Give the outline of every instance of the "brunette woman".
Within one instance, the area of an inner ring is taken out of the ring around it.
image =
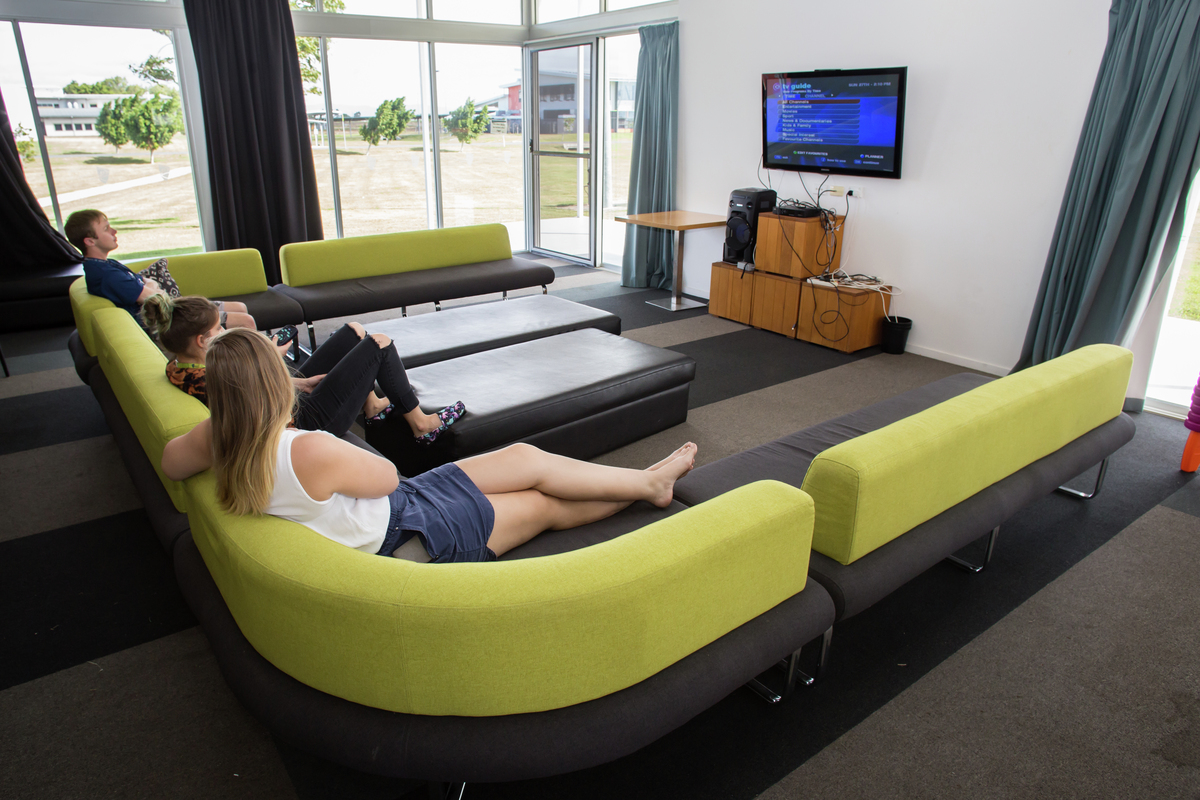
[[[422,411],[392,341],[382,334],[368,335],[359,323],[351,323],[340,328],[308,358],[291,381],[301,393],[294,420],[297,427],[306,430],[325,430],[339,437],[348,431],[361,410],[369,425],[384,420],[397,406],[419,443],[428,444],[466,411],[460,402],[431,415]],[[208,404],[206,351],[209,343],[221,330],[216,305],[205,298],[191,295],[175,298],[159,294],[146,299],[141,311],[147,328],[171,356],[165,372],[173,384]],[[372,391],[377,380],[387,396],[380,398]],[[279,348],[280,357],[286,348]]]

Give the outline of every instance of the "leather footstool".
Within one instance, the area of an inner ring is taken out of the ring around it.
[[[406,369],[413,368],[466,355],[585,328],[595,328],[616,335],[621,333],[621,318],[608,312],[551,295],[535,295],[515,299],[483,303],[366,324],[369,333],[383,333],[393,340]]]
[[[686,421],[689,386],[695,375],[695,362],[688,356],[592,329],[584,329],[439,362],[410,370],[408,375],[425,411],[432,412],[462,400],[468,413],[446,430],[432,446],[417,445],[407,424],[399,414],[366,428],[366,441],[410,477],[439,465],[517,442],[527,442],[553,452],[585,460]]]

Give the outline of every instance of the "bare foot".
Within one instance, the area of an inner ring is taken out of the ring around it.
[[[688,442],[659,462],[645,469],[648,471],[653,471],[661,468],[680,455],[684,450],[690,446],[695,447],[694,443]]]
[[[693,468],[697,449],[695,443],[687,443],[672,458],[650,470],[652,490],[650,500],[657,507],[666,507],[670,504],[673,497],[673,488],[676,481],[685,475]]]
[[[364,416],[369,419],[383,411],[391,402],[386,397],[380,398],[371,391],[368,396],[363,407]]]

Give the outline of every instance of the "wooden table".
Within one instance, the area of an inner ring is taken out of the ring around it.
[[[682,294],[683,270],[683,235],[686,230],[725,226],[726,217],[703,213],[677,210],[673,211],[633,214],[615,217],[616,221],[652,228],[672,231],[676,233],[675,244],[672,297],[662,300],[646,301],[651,304],[673,312],[691,308],[706,307],[706,303],[683,298]]]

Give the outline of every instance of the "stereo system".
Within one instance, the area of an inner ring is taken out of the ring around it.
[[[728,263],[753,262],[759,213],[773,211],[776,201],[776,192],[770,189],[752,188],[736,189],[731,193],[728,210],[723,260]]]

